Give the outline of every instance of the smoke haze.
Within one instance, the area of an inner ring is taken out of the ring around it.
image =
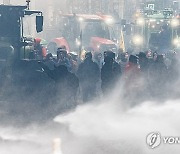
[[[14,102],[0,102],[1,111],[0,112],[0,154],[49,154],[53,153],[53,138],[61,138],[62,142],[62,154],[153,154],[167,154],[171,153],[176,154],[180,153],[180,145],[166,145],[162,144],[158,148],[153,150],[148,147],[146,143],[146,136],[152,132],[160,132],[162,136],[180,136],[180,100],[178,99],[179,95],[179,83],[177,80],[176,84],[170,86],[169,88],[176,94],[176,98],[152,101],[144,101],[132,107],[128,103],[136,102],[136,100],[132,100],[129,102],[125,101],[120,95],[123,91],[123,88],[116,88],[107,98],[96,100],[84,105],[80,105],[74,110],[62,115],[62,114],[46,121],[43,118],[49,114],[50,109],[45,110],[38,108],[35,101],[29,104],[25,102],[19,102],[19,99],[14,98]],[[48,14],[47,9],[46,9],[52,0],[38,0],[34,1],[32,0],[31,5],[32,9],[42,10],[47,17]],[[25,0],[11,0],[11,4],[26,5]],[[61,5],[62,8],[65,5]],[[32,100],[36,100],[33,97]],[[31,119],[36,119],[36,121]]]

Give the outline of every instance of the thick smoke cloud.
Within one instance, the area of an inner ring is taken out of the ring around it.
[[[178,145],[162,145],[158,148],[154,150],[150,149],[146,144],[146,137],[149,133],[154,132],[159,132],[165,136],[179,136],[180,132],[179,131],[180,125],[178,124],[179,118],[179,109],[180,105],[178,100],[162,102],[145,102],[135,107],[127,109],[123,109],[123,100],[115,101],[112,97],[109,101],[105,100],[101,103],[97,105],[97,104],[86,105],[78,108],[76,111],[64,116],[61,115],[55,118],[56,122],[67,124],[69,127],[70,132],[73,132],[73,136],[69,136],[68,141],[72,141],[72,137],[76,146],[71,149],[75,148],[75,153],[80,154],[85,152],[89,154],[91,153],[106,154],[113,153],[133,154],[140,153],[144,154],[155,153],[160,154],[173,152],[175,154],[179,154],[180,149]]]

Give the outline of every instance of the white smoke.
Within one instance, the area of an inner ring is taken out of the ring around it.
[[[62,148],[63,154],[115,154],[152,154],[150,153],[158,154],[171,153],[176,154],[180,153],[180,149],[179,145],[175,145],[161,144],[158,148],[151,150],[146,143],[146,136],[152,132],[160,132],[162,136],[180,136],[180,123],[179,125],[180,117],[179,115],[180,111],[180,107],[179,100],[171,100],[164,102],[145,102],[135,107],[127,109],[122,109],[123,103],[120,101],[114,102],[112,97],[111,99],[80,106],[74,111],[66,114],[57,116],[54,120],[58,123],[32,124],[19,126],[15,124],[0,125],[0,153],[5,154],[11,154],[12,152],[15,154],[31,153],[36,154],[47,154],[52,153],[53,141],[54,138],[62,138]]]
[[[112,154],[135,154],[140,153],[145,154],[154,153],[158,154],[169,153],[178,154],[180,151],[179,145],[162,145],[158,148],[154,150],[150,149],[149,148],[146,143],[146,137],[149,133],[154,132],[159,132],[165,136],[180,136],[180,128],[179,119],[180,107],[179,100],[174,101],[168,101],[164,103],[154,102],[146,102],[141,105],[135,107],[122,112],[121,107],[120,108],[122,102],[106,102],[98,105],[92,104],[79,107],[76,111],[64,116],[61,115],[55,118],[55,121],[68,125],[70,132],[72,132],[74,137],[75,135],[74,142],[76,147],[70,147],[76,152],[71,152],[74,154],[82,154],[84,153],[89,154],[93,153],[104,154],[114,153]],[[72,140],[71,137],[65,140]]]

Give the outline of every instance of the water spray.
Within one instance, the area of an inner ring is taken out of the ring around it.
[[[53,141],[53,154],[63,154],[61,148],[61,139],[59,138],[55,138]]]

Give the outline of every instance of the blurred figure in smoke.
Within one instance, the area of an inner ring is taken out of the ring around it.
[[[55,96],[57,96],[57,101],[58,105],[56,109],[59,111],[57,112],[72,108],[77,105],[76,104],[77,93],[79,85],[79,81],[77,77],[72,73],[70,73],[65,65],[63,65],[55,66],[55,68],[54,70],[50,70],[44,63],[40,63],[44,70],[50,78],[54,80],[55,82],[56,88],[55,93],[56,91]]]
[[[125,69],[124,75],[123,76],[124,82],[125,94],[125,98],[130,100],[131,101],[135,99],[136,99],[136,102],[134,102],[133,101],[133,105],[135,105],[134,103],[138,103],[137,102],[138,99],[142,99],[143,93],[142,93],[144,89],[144,82],[140,69],[139,63],[139,59],[138,57],[134,55],[130,55],[128,64],[127,65]],[[138,97],[139,96],[141,97]]]
[[[151,53],[150,55],[149,50],[147,54],[143,53],[145,52],[140,52],[138,55],[139,59],[139,63],[140,67],[141,75],[140,79],[142,83],[141,88],[141,90],[144,97],[145,95],[145,98],[148,94],[149,96],[149,90],[148,90],[150,85],[149,80],[150,80],[149,77],[150,79],[149,72],[149,68]]]
[[[46,57],[47,52],[45,47],[44,47],[40,44],[41,40],[40,38],[35,38],[34,41],[34,49],[35,59],[40,60],[41,60]]]
[[[78,69],[78,57],[77,53],[73,52],[70,52],[68,55],[70,63],[72,68],[71,67],[71,72],[76,74],[76,73]]]
[[[94,58],[94,62],[96,62],[101,70],[103,63],[103,58],[101,53],[95,53]]]
[[[153,52],[153,61],[155,62],[157,60],[157,56],[158,56],[157,52]]]
[[[113,60],[113,64],[112,68],[113,66],[113,71],[117,73],[117,76],[120,76],[121,74],[121,67],[115,60],[115,53],[111,51],[105,51],[104,53],[104,57],[108,56],[112,58]]]
[[[164,78],[167,72],[167,68],[164,61],[164,55],[159,55],[158,54],[157,59],[155,62],[155,68],[157,68],[153,71],[157,71],[157,76],[159,73],[160,77],[162,74],[162,78],[164,75]]]
[[[55,69],[54,65],[55,67],[55,61],[52,54],[50,53],[48,53],[45,58],[43,62],[50,70],[54,70]]]
[[[104,94],[111,90],[113,90],[111,89],[115,86],[115,82],[116,83],[119,78],[120,80],[121,74],[121,70],[120,65],[116,62],[115,61],[115,54],[111,51],[105,51],[104,54],[104,64],[101,70],[101,78],[102,82],[101,87]]]
[[[159,45],[159,51],[163,53],[169,49],[171,44],[171,32],[169,26],[166,24],[164,24],[161,28],[160,32],[159,33],[159,43],[158,41]]]
[[[131,73],[134,74],[139,74],[140,70],[139,63],[139,58],[137,56],[131,55],[130,55],[128,64],[126,65],[125,72],[127,74]]]
[[[148,52],[147,50],[146,53],[145,53],[147,58],[150,59],[152,58],[152,52],[149,48]]]
[[[153,58],[149,58],[149,71],[151,71],[155,68],[153,68],[155,62],[156,62],[158,54],[156,53],[158,52],[153,52],[152,57]]]
[[[92,60],[92,54],[91,52],[87,52],[85,56],[85,59],[79,66],[77,73],[80,83],[80,85],[82,96],[83,101],[86,102],[91,100],[96,97],[97,93],[97,86],[99,81],[100,83],[100,71],[98,65],[94,62]]]
[[[150,73],[151,79],[151,90],[153,95],[156,96],[161,97],[164,92],[167,79],[168,71],[168,70],[164,62],[164,56],[162,55],[157,55],[157,59],[156,60],[151,67]]]
[[[173,88],[175,87],[171,85],[179,84],[179,79],[178,81],[179,77],[179,72],[180,74],[178,67],[179,69],[179,62],[178,58],[179,58],[177,53],[175,52],[171,54],[171,63],[168,69],[168,81],[170,82],[166,83],[169,85],[167,85],[168,89],[168,93],[170,93],[174,95],[179,95],[179,91],[177,92],[176,88]]]
[[[148,66],[149,66],[148,62],[148,58],[147,58],[145,53],[144,52],[140,52],[138,56],[139,58],[139,62],[141,73],[142,71],[144,75],[148,73],[148,68],[149,70]]]
[[[66,66],[68,69],[68,71],[72,71],[70,70],[72,69],[71,64],[68,58],[67,51],[66,50],[62,48],[58,48],[57,51],[57,65],[56,63],[57,66],[62,65]]]
[[[174,81],[178,78],[179,74],[179,70],[177,69],[179,65],[177,53],[175,51],[173,54],[172,52],[171,59],[171,63],[169,67],[169,79]]]
[[[127,52],[122,52],[124,53],[119,53],[117,59],[117,60],[121,67],[122,73],[124,72],[125,68],[128,63],[129,56]]]

